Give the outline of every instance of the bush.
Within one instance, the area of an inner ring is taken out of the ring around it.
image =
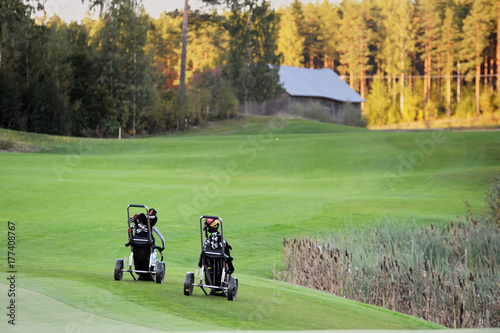
[[[380,125],[387,124],[388,120],[388,116],[387,111],[389,108],[390,102],[390,98],[388,94],[386,86],[383,80],[378,76],[376,76],[373,81],[371,90],[366,99],[365,108],[365,117],[369,125]]]
[[[299,117],[322,122],[339,123],[351,126],[363,127],[367,125],[361,115],[361,109],[352,105],[352,103],[348,102],[344,104],[341,113],[338,118],[329,115],[328,108],[317,102],[313,102],[305,105],[301,103],[292,103],[290,107],[290,114]]]
[[[484,114],[492,114],[494,111],[494,96],[490,93],[488,88],[481,90],[480,97],[480,109],[483,115]]]
[[[342,111],[342,123],[349,126],[366,127],[366,123],[363,118],[362,115],[361,110],[359,107],[355,107],[351,102],[346,102]]]
[[[455,115],[459,118],[468,118],[477,116],[476,111],[475,98],[473,93],[470,91],[464,88],[462,97],[461,101],[457,106]]]
[[[420,100],[420,96],[413,94],[407,87],[405,90],[405,101],[403,110],[403,114],[402,121],[407,122],[411,122],[415,120],[419,120],[423,117],[423,112]]]
[[[432,99],[429,99],[426,106],[424,117],[427,120],[437,119],[438,115],[438,110],[437,106]]]
[[[227,83],[223,83],[221,87],[218,98],[215,103],[215,108],[217,115],[219,119],[224,119],[224,118],[228,119],[237,116],[239,104],[237,99],[235,95],[232,90]]]
[[[290,113],[295,116],[308,119],[324,122],[330,122],[331,120],[327,113],[327,108],[316,102],[305,105],[300,103],[292,103],[290,107]]]
[[[486,203],[485,214],[484,218],[496,224],[500,229],[500,176],[496,172],[492,180],[489,185],[487,191],[485,201]]]

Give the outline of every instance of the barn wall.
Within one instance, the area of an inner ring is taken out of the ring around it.
[[[252,102],[248,104],[248,114],[268,116],[275,115],[281,113],[290,114],[290,106],[295,103],[305,106],[315,103],[320,105],[326,108],[327,114],[329,119],[334,122],[343,122],[345,117],[344,110],[347,104],[346,103],[324,98],[290,96],[286,92],[278,99],[260,104]],[[350,111],[360,115],[361,113],[361,103],[351,103]],[[244,104],[239,107],[239,113],[246,114],[246,108]]]
[[[270,101],[264,103],[260,105],[254,102],[249,103],[248,108],[248,114],[255,115],[269,116],[278,114],[279,113],[287,113],[289,109],[290,98],[288,94],[283,94],[280,98]],[[239,105],[239,113],[246,114],[246,108],[245,104]]]
[[[344,103],[342,102],[332,100],[323,98],[307,97],[295,97],[291,97],[292,103],[297,103],[305,106],[316,103],[326,108],[329,118],[336,120],[342,120],[342,112]]]

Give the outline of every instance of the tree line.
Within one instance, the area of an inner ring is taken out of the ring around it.
[[[241,105],[249,101],[262,102],[276,98],[283,92],[278,83],[278,65],[334,69],[365,99],[364,116],[369,124],[384,124],[450,117],[474,117],[492,113],[500,107],[500,86],[497,82],[499,61],[500,2],[493,0],[344,0],[340,3],[322,2],[303,4],[298,0],[275,11],[265,0],[203,0],[207,5],[203,10],[190,11],[186,55],[186,85],[185,98],[179,94],[183,12],[162,13],[158,19],[146,14],[140,0],[92,0],[88,3],[100,11],[97,19],[87,17],[80,22],[63,22],[57,16],[45,17],[38,8],[23,0],[3,0],[0,5],[0,127],[45,133],[84,136],[116,136],[119,128],[126,134],[178,131],[197,125],[207,120],[234,116]]]
[[[314,68],[329,67],[336,71],[367,100],[364,110],[364,115],[369,124],[383,124],[435,119],[439,117],[471,117],[490,114],[500,107],[500,85],[498,79],[500,60],[500,2],[492,0],[344,0],[335,6],[327,2],[303,5],[296,0],[288,7],[280,8],[281,19],[278,46],[284,57],[282,64]]]
[[[89,16],[79,22],[64,23],[58,16],[46,17],[38,15],[43,8],[34,6],[22,0],[3,0],[0,5],[0,127],[33,132],[79,136],[100,137],[117,136],[120,128],[124,136],[139,133],[161,133],[184,130],[207,120],[232,117],[238,112],[238,105],[247,101],[261,102],[281,93],[278,78],[279,59],[275,45],[279,18],[266,1],[229,0],[222,4],[212,0],[206,2],[224,8],[220,14],[214,10],[204,13],[196,11],[189,13],[189,34],[186,60],[187,90],[181,95],[179,90],[183,12],[164,13],[158,18],[152,18],[146,13],[140,0],[93,0],[89,3],[100,13],[96,20]],[[249,29],[250,16],[253,25]]]

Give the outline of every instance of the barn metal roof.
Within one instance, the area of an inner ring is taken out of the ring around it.
[[[292,96],[309,97],[318,97],[330,99],[338,101],[358,103],[366,101],[330,68],[318,69],[301,68],[288,66],[280,66],[279,72],[280,80],[288,94]]]

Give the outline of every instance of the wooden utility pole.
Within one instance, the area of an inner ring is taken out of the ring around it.
[[[251,41],[252,35],[251,37],[252,27],[252,21],[253,7],[254,6],[250,5],[249,12],[248,32],[247,49],[247,61],[246,65],[247,67],[246,72],[247,78],[245,84],[245,114],[249,114],[249,94],[248,77],[250,73],[251,50]]]
[[[184,8],[182,30],[182,41],[181,68],[180,79],[179,94],[180,100],[179,107],[184,111],[185,105],[186,89],[185,78],[186,80],[187,44],[188,22],[188,17],[189,7],[188,0],[185,0],[185,4]],[[177,126],[176,130],[179,131],[179,114],[177,116]],[[177,112],[179,112],[179,108]],[[184,112],[182,113],[184,116]]]
[[[184,89],[184,93],[185,91],[186,62],[187,54],[187,44],[188,22],[188,15],[189,7],[188,0],[185,0],[184,13],[183,13],[182,36],[182,47],[181,62],[180,85],[180,89]]]
[[[496,54],[496,85],[497,93],[500,94],[500,65],[500,2],[497,2],[497,33]]]

